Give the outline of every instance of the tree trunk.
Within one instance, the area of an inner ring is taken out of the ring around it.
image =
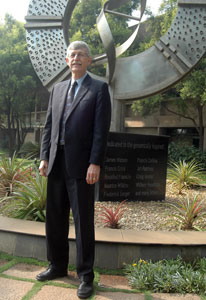
[[[11,157],[13,155],[14,149],[13,138],[13,134],[11,126],[11,112],[10,101],[8,98],[7,113],[7,128],[8,144],[9,156]]]
[[[202,152],[203,151],[204,141],[204,134],[203,119],[203,107],[202,105],[198,105],[198,109],[199,125],[199,140],[200,138],[199,147]]]
[[[17,151],[19,151],[21,146],[21,140],[20,131],[19,120],[17,116],[16,118],[16,127],[17,133],[16,131],[17,137]]]
[[[14,117],[11,110],[9,110],[9,113],[7,115],[8,134],[8,145],[9,155],[10,157],[13,156],[14,150],[15,152],[16,140],[16,132],[14,124]]]

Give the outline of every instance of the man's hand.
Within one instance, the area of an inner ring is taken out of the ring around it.
[[[99,179],[100,171],[100,167],[99,165],[91,164],[90,165],[88,168],[87,173],[86,180],[88,184],[92,184],[96,183]]]
[[[45,176],[46,178],[47,174],[48,166],[48,161],[44,160],[43,159],[40,163],[39,170],[41,176]]]

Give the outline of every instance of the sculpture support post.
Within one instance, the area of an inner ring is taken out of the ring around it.
[[[111,122],[110,131],[117,132],[124,132],[124,105],[123,101],[122,101],[115,99],[115,94],[114,96],[115,90],[115,80],[112,80],[112,81],[109,86],[110,98],[111,98],[112,106],[112,115]],[[107,67],[107,71],[108,73],[108,69]]]
[[[111,126],[110,130],[116,132],[124,132],[124,104],[123,102],[116,99],[112,98],[112,115]]]

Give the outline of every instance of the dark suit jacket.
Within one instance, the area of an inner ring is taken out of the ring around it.
[[[88,166],[91,163],[102,166],[106,149],[107,137],[110,125],[111,115],[111,103],[107,83],[94,79],[87,75],[84,80],[75,98],[70,111],[67,117],[65,127],[65,153],[66,165],[69,176],[75,178],[85,178]],[[70,84],[70,80],[59,83],[55,85],[51,93],[48,108],[45,126],[43,133],[40,159],[49,161],[48,172],[48,176],[51,171],[56,156],[57,148],[59,141],[60,126],[68,91]]]

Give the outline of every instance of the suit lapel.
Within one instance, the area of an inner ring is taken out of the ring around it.
[[[58,100],[59,102],[59,119],[61,119],[63,114],[63,111],[65,106],[65,102],[67,98],[68,91],[71,83],[71,79],[67,81],[65,81],[65,86],[61,89],[60,94],[60,96]]]
[[[80,88],[73,102],[70,110],[67,116],[67,120],[78,105],[81,100],[82,100],[84,96],[87,92],[89,89],[91,82],[91,77],[88,75],[87,75],[82,83]]]

